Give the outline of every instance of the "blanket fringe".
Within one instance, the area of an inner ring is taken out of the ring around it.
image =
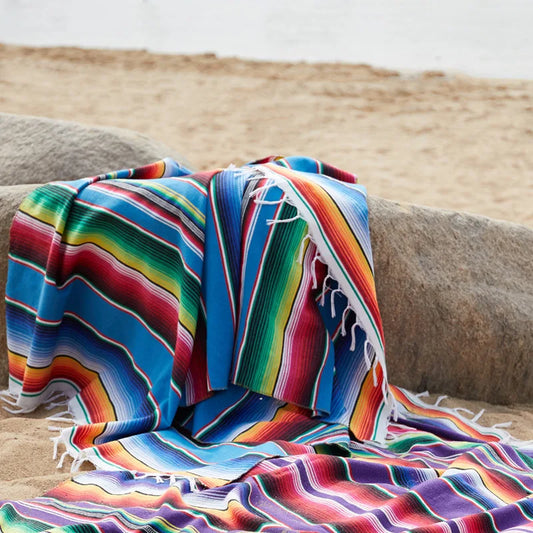
[[[282,186],[284,178],[266,168],[256,168],[256,174],[246,179],[248,181],[265,179],[266,183],[249,192],[249,196],[257,205],[276,204],[284,202],[294,206],[297,210],[297,214],[293,217],[285,219],[268,219],[266,223],[270,226],[279,223],[289,223],[301,219],[308,222],[296,203]],[[336,292],[344,293],[340,284],[331,273],[330,267],[322,256],[316,241],[313,237],[311,229],[308,225],[308,232],[303,238],[298,255],[298,263],[302,263],[307,242],[314,243],[316,251],[311,263],[312,288],[316,289],[318,285],[316,270],[316,261],[320,261],[328,266],[328,272],[323,282],[320,300],[322,306],[325,302],[325,293],[329,288],[326,281],[330,279],[337,282],[337,288],[331,293],[331,314],[334,318],[336,314],[334,300]],[[396,401],[389,387],[384,357],[379,355],[368,339],[365,340],[364,354],[367,371],[372,370],[374,386],[377,386],[377,375],[376,370],[377,364],[381,363],[383,374],[383,381],[382,390],[385,404],[388,408],[392,418],[397,420],[397,410]],[[352,310],[357,317],[351,331],[352,339],[350,349],[355,351],[355,330],[357,326],[366,331],[355,310],[349,303],[343,313],[342,326],[342,334],[346,335],[345,318],[347,311]],[[281,199],[272,202],[264,200],[265,193],[274,187],[279,188],[283,194]]]
[[[434,407],[438,407],[446,412],[452,412],[460,419],[467,422],[471,425],[475,424],[481,428],[486,429],[494,429],[507,428],[512,426],[512,421],[507,421],[494,424],[490,426],[484,426],[480,424],[476,424],[486,411],[483,407],[476,415],[470,410],[461,406],[453,408],[440,407],[443,400],[447,399],[448,395],[440,395],[432,406]],[[474,415],[469,419],[460,413],[465,413]],[[425,391],[424,396],[429,396],[428,391]],[[510,437],[510,435],[504,434],[504,438]],[[416,395],[417,398],[420,398],[420,395]]]
[[[504,429],[512,426],[512,421],[506,421],[487,426],[478,421],[485,414],[485,409],[481,409],[475,416],[471,410],[461,406],[453,407],[446,407],[441,405],[442,401],[448,396],[439,396],[434,403],[427,402],[421,399],[429,396],[429,392],[425,391],[417,394],[401,389],[408,397],[414,403],[420,407],[430,409],[436,409],[444,414],[451,414],[465,424],[475,430],[485,435],[489,435],[497,437],[502,444],[508,444],[525,451],[533,451],[533,440],[525,441],[515,438]],[[403,415],[408,419],[413,418],[413,415],[404,410]],[[393,442],[396,438],[392,439],[388,438],[387,443]],[[471,415],[470,419],[464,414]]]
[[[78,473],[82,464],[89,462],[97,469],[101,468],[104,466],[96,460],[96,456],[91,448],[87,449],[77,450],[73,448],[69,441],[69,435],[73,426],[67,427],[49,426],[48,431],[58,431],[59,435],[49,438],[53,443],[53,459],[58,461],[56,466],[57,470],[63,468],[65,460],[69,456],[73,459],[70,468],[70,473]],[[65,450],[58,458],[59,448],[60,445],[64,446]],[[48,418],[50,421],[51,417]]]
[[[311,240],[311,236],[308,232],[302,240],[302,242],[300,245],[298,257],[298,263],[301,264],[303,263],[304,252],[305,252],[306,247],[305,245],[309,243]]]
[[[448,396],[446,395],[442,395],[438,397],[434,405],[437,406],[444,400],[448,398]]]
[[[344,336],[347,334],[346,329],[346,319],[351,308],[348,304],[344,310],[341,319],[341,335]],[[352,333],[352,337],[353,339],[353,335]],[[352,327],[353,329],[353,324]]]
[[[60,407],[68,405],[68,399],[64,393],[60,391],[51,391],[42,399],[38,405],[28,407],[20,406],[19,403],[21,396],[20,392],[15,392],[9,389],[0,391],[0,402],[8,405],[2,405],[2,408],[6,411],[12,414],[27,414],[33,412],[39,407],[43,406],[45,410],[50,410],[56,407]],[[55,401],[62,397],[64,397],[63,401],[59,402]]]
[[[73,423],[75,419],[74,420],[74,415],[68,410],[61,412],[51,416],[47,417],[48,420],[56,422],[62,422]]]
[[[472,417],[471,421],[473,422],[477,422],[485,412],[485,409],[481,409],[476,415]]]
[[[198,492],[201,490],[198,485],[198,481],[195,477],[188,475],[184,472],[179,474],[173,473],[166,474],[162,473],[140,472],[136,471],[129,471],[133,478],[137,480],[155,480],[156,484],[168,483],[169,487],[176,485],[185,480],[188,483],[190,492]]]
[[[74,426],[78,425],[75,414],[70,410],[68,397],[63,391],[52,391],[46,395],[39,405],[32,407],[20,407],[18,404],[20,396],[20,392],[16,392],[12,390],[4,390],[0,392],[0,401],[6,404],[1,406],[7,411],[13,414],[27,414],[42,406],[45,410],[49,410],[59,407],[67,408],[62,411],[46,417],[46,420],[53,422],[65,423],[70,425],[64,427],[53,425],[48,426],[48,430],[52,432],[58,432],[58,435],[50,438],[53,444],[53,459],[58,461],[56,467],[59,469],[63,468],[66,459],[69,455],[73,459],[70,471],[72,473],[78,472],[81,465],[88,461],[92,463],[96,469],[105,466],[96,461],[92,461],[90,449],[78,450],[74,449],[70,443],[68,438],[70,431]],[[65,449],[59,456],[59,446],[64,445]]]
[[[8,390],[0,391],[0,401],[7,405],[2,405],[2,408],[6,411],[12,414],[25,414],[33,411],[36,408],[25,408],[18,405],[18,395]]]

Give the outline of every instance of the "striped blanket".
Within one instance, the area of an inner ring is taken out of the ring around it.
[[[54,438],[56,449],[73,458],[74,472],[87,460],[98,469],[77,476],[42,497],[22,502],[0,501],[0,531],[250,531],[533,531],[533,448],[513,441],[499,428],[484,429],[455,411],[425,405],[420,398],[387,383],[383,331],[376,299],[365,193],[354,175],[309,158],[270,158],[242,166],[195,174],[171,160],[72,182],[54,182],[38,189],[22,203],[11,228],[6,307],[10,384],[4,398],[12,412],[29,412],[43,404],[64,404],[64,412],[51,417],[57,424],[68,422]]]

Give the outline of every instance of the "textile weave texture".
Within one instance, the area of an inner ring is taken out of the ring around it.
[[[13,412],[29,412],[42,404],[64,404],[65,411],[50,418],[58,424],[68,423],[54,439],[56,447],[73,458],[73,470],[89,460],[98,470],[81,474],[40,498],[22,502],[0,502],[1,531],[134,531],[533,531],[533,449],[496,428],[484,429],[456,412],[424,404],[417,396],[389,385],[386,372],[384,336],[376,297],[365,190],[352,174],[310,158],[266,158],[244,166],[194,173],[169,159],[143,167],[70,182],[55,182],[35,190],[21,205],[11,229],[6,309],[10,385],[4,399]]]

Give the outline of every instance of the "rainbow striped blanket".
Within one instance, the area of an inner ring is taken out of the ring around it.
[[[80,474],[42,497],[26,501],[0,501],[0,531],[124,532],[129,531],[415,531],[432,532],[533,531],[533,447],[518,443],[497,427],[485,429],[455,411],[425,405],[420,398],[387,383],[383,331],[376,298],[365,192],[354,175],[310,158],[268,158],[241,167],[194,173],[171,160],[72,182],[54,182],[36,190],[22,203],[11,228],[6,307],[10,384],[4,398],[12,412],[29,412],[43,404],[64,404],[64,411],[50,418],[58,423],[68,422],[53,439],[57,450],[73,458],[73,472],[88,460],[97,470]]]

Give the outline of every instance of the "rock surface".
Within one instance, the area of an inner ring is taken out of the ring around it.
[[[504,404],[533,401],[533,231],[524,226],[467,214],[396,203],[378,198],[369,198],[371,237],[373,248],[378,299],[384,325],[388,369],[391,382],[418,391],[428,390],[466,398]]]
[[[168,156],[188,166],[183,157],[174,150],[146,136],[128,130],[85,126],[77,123],[38,117],[0,113],[0,292],[4,293],[7,274],[7,257],[11,220],[24,197],[39,184],[61,179],[72,179],[99,174],[109,171],[140,166]],[[7,368],[5,326],[5,306],[3,296],[0,300],[0,389],[7,385]]]
[[[533,231],[523,226],[467,214],[408,205],[372,197],[369,201],[371,237],[373,248],[378,298],[383,319],[390,381],[416,391],[428,390],[472,399],[504,404],[533,401]],[[67,122],[0,114],[0,183],[17,184],[0,188],[0,291],[5,287],[9,230],[12,218],[21,200],[37,185],[23,185],[63,178],[74,178],[144,164],[168,155],[183,162],[179,155],[154,141],[136,133],[105,128],[90,128]],[[0,302],[0,345],[5,352],[4,298]],[[0,388],[7,384],[7,359],[2,355],[0,359]]]
[[[533,287],[531,282],[533,259],[533,231],[522,226],[466,214],[396,203],[372,196],[369,200],[370,220],[378,296],[386,336],[387,364],[391,382],[416,391],[426,390],[498,404],[527,403],[533,401]],[[3,287],[6,281],[8,240],[11,220],[20,202],[37,185],[0,186],[0,279]],[[4,302],[0,299],[0,345],[5,347]],[[7,384],[7,361],[3,356],[0,360],[0,385]]]
[[[37,117],[0,113],[0,185],[15,185],[27,183],[45,183],[55,180],[66,180],[95,175],[124,168],[138,167],[168,156],[187,165],[182,156],[170,148],[144,135],[132,131],[115,128],[92,127],[70,122]]]

